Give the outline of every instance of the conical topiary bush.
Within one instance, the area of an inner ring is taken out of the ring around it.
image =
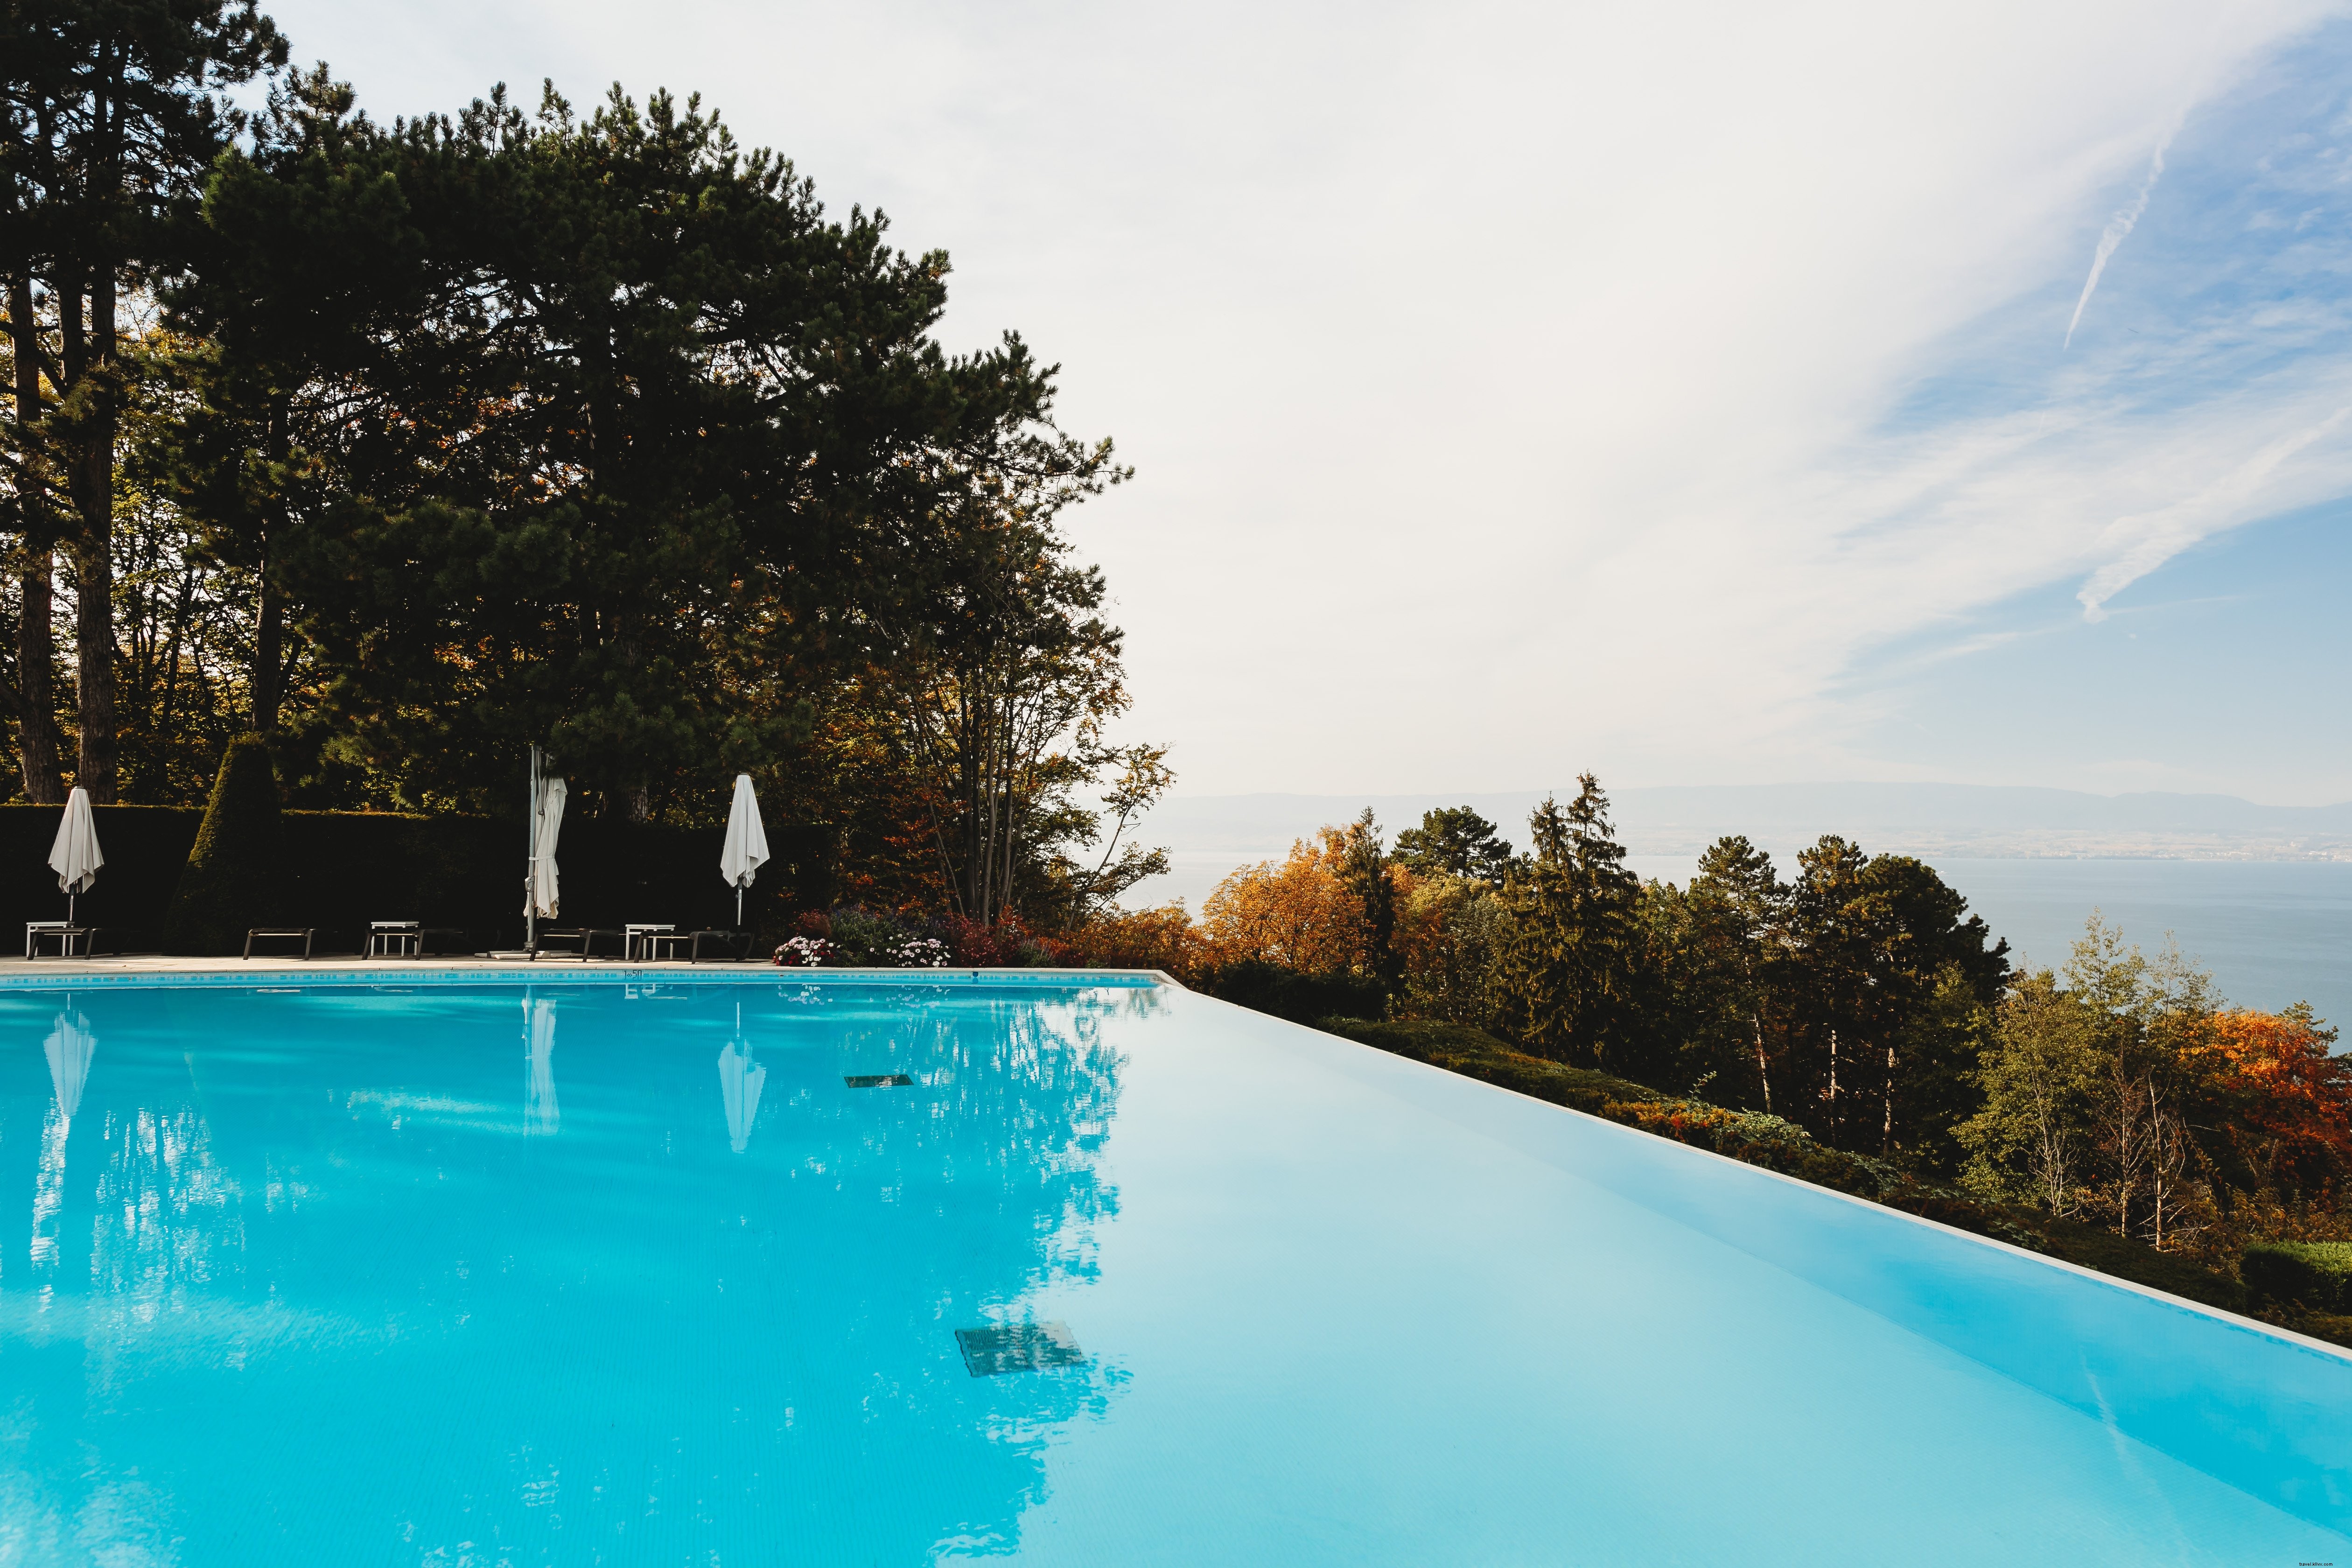
[[[280,801],[269,750],[260,735],[239,736],[228,748],[196,838],[180,879],[165,930],[165,948],[173,953],[215,956],[241,952],[248,929],[281,921],[286,868],[282,863]]]

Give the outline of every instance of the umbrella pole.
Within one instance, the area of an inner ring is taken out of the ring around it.
[[[528,844],[526,868],[526,949],[535,954],[536,868],[541,764],[540,746],[533,744],[530,749],[526,818]]]
[[[740,883],[737,889],[738,895],[737,923],[739,931],[742,924],[742,905],[743,890]]]

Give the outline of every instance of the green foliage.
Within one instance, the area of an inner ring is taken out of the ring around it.
[[[215,957],[242,951],[247,929],[281,921],[288,867],[283,855],[279,792],[268,745],[259,736],[244,736],[230,744],[174,897],[164,936],[168,952]]]
[[[820,906],[849,899],[1067,932],[1166,864],[1132,829],[1170,783],[1165,749],[1110,738],[1129,699],[1101,574],[1071,558],[1060,511],[1125,477],[1107,442],[1079,443],[1054,424],[1055,374],[1017,336],[959,355],[939,343],[949,260],[896,250],[878,212],[829,214],[786,160],[742,146],[696,99],[611,97],[583,117],[550,89],[531,114],[495,95],[457,113],[372,122],[325,68],[284,73],[285,43],[249,4],[135,0],[0,14],[17,117],[6,135],[5,364],[18,417],[0,421],[0,525],[8,529],[16,685],[0,679],[28,795],[63,799],[50,574],[56,546],[70,548],[79,620],[78,779],[108,802],[119,770],[136,799],[185,803],[208,786],[232,732],[269,732],[292,804],[477,815],[506,812],[526,746],[546,742],[572,784],[572,820],[707,821],[739,770],[754,773],[772,823],[823,837]],[[257,114],[217,95],[260,72],[271,79]]]
[[[851,906],[834,909],[826,917],[826,938],[833,943],[841,963],[852,966],[885,966],[898,963],[897,955],[908,943],[924,933],[890,913]]]
[[[0,523],[17,535],[16,670],[0,693],[21,724],[19,763],[27,797],[46,803],[63,799],[51,623],[53,556],[62,543],[71,555],[76,586],[76,781],[100,805],[116,800],[120,763],[114,567],[121,445],[149,367],[125,331],[142,290],[190,260],[194,200],[202,174],[243,122],[225,91],[285,62],[286,44],[253,5],[205,0],[56,0],[0,7],[0,57],[9,76],[0,140],[0,279],[5,279],[14,418],[0,426]]]
[[[1357,820],[1341,832],[1336,844],[1339,876],[1361,906],[1364,949],[1361,961],[1363,972],[1391,992],[1401,982],[1403,963],[1394,945],[1398,914],[1394,883],[1390,873],[1390,862],[1373,811],[1368,806]]]
[[[1395,861],[1419,876],[1475,879],[1499,889],[1514,864],[1511,845],[1498,837],[1496,827],[1468,805],[1426,810],[1421,825],[1399,832],[1393,850]]]
[[[1832,835],[1802,852],[1795,882],[1782,884],[1767,856],[1743,837],[1725,837],[1709,849],[1686,890],[1652,883],[1641,898],[1657,1042],[1650,1071],[1730,1101],[1780,1113],[1837,1146],[1925,1159],[1932,1169],[1951,1170],[1960,1155],[1949,1130],[1979,1108],[1975,1060],[2007,972],[2006,950],[1932,869],[1907,856],[1872,856]]]
[[[1643,1010],[1646,965],[1638,909],[1640,883],[1623,866],[1624,851],[1615,841],[1607,816],[1608,802],[1593,775],[1580,776],[1579,795],[1565,811],[1549,799],[1532,816],[1533,858],[1507,886],[1503,895],[1511,922],[1495,964],[1500,1021],[1512,1036],[1546,1056],[1602,1068],[1645,1067],[1649,1059]]]
[[[1245,959],[1204,970],[1194,978],[1195,988],[1238,1005],[1306,1025],[1334,1016],[1354,1018],[1377,1018],[1384,1015],[1387,987],[1375,976],[1342,973],[1310,974],[1257,959]]]
[[[215,265],[176,298],[182,319],[212,345],[198,365],[207,416],[193,422],[186,494],[228,547],[268,561],[315,674],[320,710],[305,733],[309,773],[379,804],[481,810],[529,741],[545,739],[572,779],[577,812],[646,816],[811,743],[824,697],[874,659],[910,671],[929,656],[942,605],[1004,595],[979,542],[1041,531],[1055,507],[1113,479],[1107,447],[1081,447],[1051,426],[1051,376],[1015,337],[976,355],[948,357],[929,334],[945,305],[946,258],[891,250],[877,215],[831,219],[786,161],[741,148],[698,102],[613,97],[583,120],[551,93],[533,117],[494,97],[452,120],[427,116],[385,131],[349,113],[350,95],[319,77],[292,84],[253,153],[223,163],[206,206]],[[1019,605],[1039,585],[1009,584]]]
[[[1402,1007],[1411,1016],[1486,1027],[1494,1022],[1495,998],[1494,972],[1497,953],[1508,930],[1508,917],[1499,895],[1486,882],[1469,878],[1445,876],[1424,880],[1413,889],[1403,912],[1406,923],[1417,931],[1433,931],[1433,938],[1406,968]]]
[[[1984,1096],[1982,1110],[1954,1128],[1955,1139],[1970,1152],[1965,1179],[1971,1188],[2013,1202],[2034,1203],[2054,1216],[2092,1215],[2108,1218],[2122,1235],[2147,1233],[2160,1245],[2193,1205],[2194,1123],[2202,1122],[2209,1095],[2200,1045],[2213,1007],[2208,978],[2168,952],[2151,963],[2095,914],[2061,976],[2046,970],[2021,977],[2001,1002],[1977,1076]]]
[[[1713,1086],[1717,1097],[1773,1111],[1795,1105],[1785,1080],[1776,1105],[1774,1062],[1784,1056],[1789,1002],[1781,981],[1793,978],[1790,949],[1780,938],[1789,900],[1768,856],[1743,837],[1725,837],[1706,850],[1685,893],[1654,881],[1644,888],[1641,909],[1651,952],[1659,972],[1658,1006],[1668,1019],[1682,1058],[1675,1078]]]
[[[2352,1242],[2290,1243],[2258,1243],[2244,1249],[2241,1268],[2244,1283],[2258,1300],[2324,1314],[2352,1314]]]

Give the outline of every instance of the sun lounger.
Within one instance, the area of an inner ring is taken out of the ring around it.
[[[59,958],[76,957],[74,949],[78,942],[80,947],[80,956],[89,957],[97,928],[81,926],[67,921],[27,921],[26,927],[26,957],[28,962],[38,957],[40,944],[54,939],[59,945]]]
[[[307,961],[311,955],[314,928],[250,928],[247,932],[242,957],[248,960],[253,956],[253,945],[257,939],[267,940],[278,939],[289,940],[299,938],[303,944],[302,955]]]
[[[749,951],[751,939],[749,933],[712,929],[697,931],[691,933],[690,962],[702,963],[704,948],[707,942],[718,950],[715,956],[720,961],[743,962],[750,956]]]
[[[575,952],[551,953],[550,956],[575,956],[584,962],[593,956],[593,943],[598,937],[609,937],[617,942],[622,939],[622,931],[602,928],[551,928],[540,930],[537,934],[540,942],[544,943],[551,941],[579,943]],[[534,948],[533,952],[534,961],[541,950]]]

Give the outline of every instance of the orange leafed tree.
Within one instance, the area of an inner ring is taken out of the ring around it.
[[[1209,959],[1218,964],[1256,959],[1308,973],[1329,973],[1352,969],[1365,954],[1368,931],[1361,898],[1348,887],[1341,874],[1341,840],[1338,830],[1326,828],[1316,844],[1296,841],[1286,859],[1239,868],[1221,882],[1203,905],[1201,924]]]
[[[2278,1014],[2231,1009],[2213,1016],[2210,1040],[2220,1090],[2231,1104],[2225,1133],[2258,1184],[2315,1195],[2333,1188],[2352,1164],[2352,1062],[2330,1053],[2337,1032],[2321,1026],[2304,1005]]]
[[[1197,971],[1202,954],[1202,940],[1181,903],[1138,910],[1108,910],[1097,912],[1082,926],[1048,944],[1063,962],[1090,967],[1159,969],[1186,980]]]

